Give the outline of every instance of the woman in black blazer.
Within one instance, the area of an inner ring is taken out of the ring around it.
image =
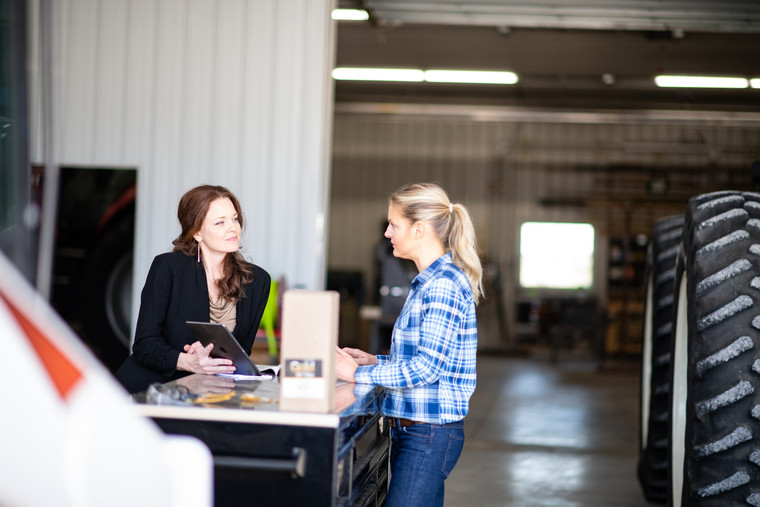
[[[153,261],[142,292],[133,352],[116,372],[117,379],[132,393],[143,391],[153,382],[166,382],[191,373],[231,373],[235,371],[230,360],[210,357],[211,345],[204,347],[196,340],[186,325],[186,321],[220,322],[227,325],[249,355],[269,294],[271,279],[265,270],[246,261],[238,250],[243,218],[238,200],[229,190],[220,186],[203,185],[190,190],[181,198],[177,212],[182,231],[175,241],[173,252],[158,255]]]

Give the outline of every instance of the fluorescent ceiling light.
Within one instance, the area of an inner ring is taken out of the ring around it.
[[[368,19],[369,15],[367,11],[362,9],[333,9],[331,14],[332,20],[345,21],[363,21]]]
[[[333,78],[337,80],[379,81],[421,82],[425,79],[423,71],[415,69],[368,68],[360,68],[340,67],[334,69],[332,73]]]
[[[500,71],[475,71],[453,70],[429,70],[425,72],[425,81],[441,83],[462,83],[485,84],[513,84],[517,82],[517,76],[514,72]]]
[[[430,70],[426,71],[415,69],[356,68],[344,67],[338,67],[333,70],[332,75],[335,80],[384,81],[416,82],[453,83],[494,84],[514,84],[519,80],[514,72],[489,71]]]
[[[735,77],[690,76],[676,75],[660,75],[655,77],[655,82],[657,86],[662,87],[708,88],[747,88],[748,82],[747,78]]]
[[[750,80],[750,85],[753,89],[757,89],[760,88],[760,78],[754,78]]]

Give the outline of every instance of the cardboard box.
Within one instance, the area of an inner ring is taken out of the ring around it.
[[[335,372],[335,359],[338,340],[340,296],[337,291],[311,291],[294,289],[286,291],[283,296],[280,386],[280,398],[281,410],[306,412],[327,413],[333,411],[336,379]]]

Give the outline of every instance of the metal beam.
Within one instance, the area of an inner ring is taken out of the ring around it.
[[[683,32],[698,31],[744,33],[760,33],[760,2],[748,0],[703,1],[685,0],[608,0],[604,1],[584,0],[573,1],[551,0],[492,0],[434,0],[426,1],[382,0],[365,0],[365,4],[375,22],[388,25],[413,24],[474,25],[484,26],[540,28],[618,30],[643,30]]]

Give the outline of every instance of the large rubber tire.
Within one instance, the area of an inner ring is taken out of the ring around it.
[[[83,277],[82,298],[86,303],[83,307],[82,324],[82,338],[110,371],[115,372],[129,355],[132,282],[134,214],[126,212],[114,220],[99,238],[95,248],[88,255],[88,260]]]
[[[645,498],[650,502],[665,503],[667,498],[668,434],[671,352],[672,340],[673,294],[677,255],[683,228],[684,216],[662,218],[655,223],[647,255],[647,276],[643,348],[641,365],[640,426],[638,476]]]
[[[672,364],[669,457],[670,480],[668,486],[669,503],[675,507],[692,506],[760,505],[760,405],[760,360],[756,359],[760,350],[760,306],[760,194],[737,192],[720,192],[696,197],[690,200],[685,219],[682,244],[677,262],[673,345],[671,351]]]

